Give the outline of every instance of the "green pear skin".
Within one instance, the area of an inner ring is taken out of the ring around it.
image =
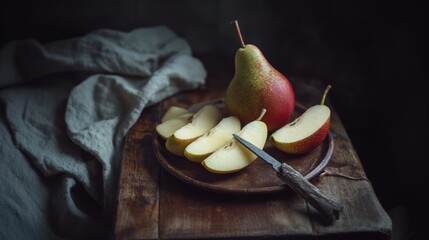
[[[262,121],[266,123],[269,131],[277,129],[285,125],[290,118],[294,110],[295,104],[295,95],[291,84],[287,78],[273,67],[266,59],[260,50],[254,45],[248,44],[237,50],[235,57],[235,74],[228,87],[225,96],[225,103],[228,113],[238,117],[243,125],[248,123],[256,119],[263,108],[267,108],[267,114],[263,117]]]

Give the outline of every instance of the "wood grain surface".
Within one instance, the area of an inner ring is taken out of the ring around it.
[[[179,94],[169,98],[159,104],[144,110],[141,117],[126,137],[118,192],[114,238],[121,239],[245,239],[277,238],[282,239],[388,239],[392,227],[390,219],[380,204],[360,162],[357,154],[336,112],[328,102],[332,111],[331,132],[334,138],[335,145],[331,160],[320,176],[312,181],[323,193],[331,197],[343,205],[341,216],[333,225],[325,225],[318,212],[309,205],[298,195],[290,191],[253,195],[228,194],[203,190],[179,180],[163,169],[158,162],[153,151],[153,130],[165,110],[172,105],[187,107],[195,103],[221,97],[224,92],[213,90],[196,90]],[[324,87],[313,83],[299,83],[294,86],[297,100],[307,107],[318,103]]]

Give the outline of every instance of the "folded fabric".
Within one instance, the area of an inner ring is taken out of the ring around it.
[[[0,93],[5,120],[0,123],[8,126],[16,146],[27,156],[32,171],[41,171],[41,182],[49,182],[44,187],[52,200],[48,206],[40,206],[36,209],[11,204],[7,199],[8,192],[3,192],[5,197],[0,197],[0,212],[7,212],[0,220],[0,236],[8,237],[12,230],[2,226],[2,221],[15,222],[15,229],[24,228],[30,213],[49,214],[49,218],[41,217],[41,221],[51,219],[46,225],[53,228],[54,235],[87,238],[99,235],[107,225],[100,224],[102,219],[112,220],[124,136],[137,120],[144,108],[182,90],[193,89],[204,84],[206,72],[201,62],[191,56],[191,50],[188,44],[166,27],[154,27],[137,29],[127,33],[110,30],[99,30],[82,37],[43,45],[33,40],[18,41],[7,45],[0,51],[0,87],[6,87]],[[26,196],[30,199],[34,191],[38,191],[34,184],[4,179],[0,176],[2,182],[10,182],[18,188],[27,187]],[[20,168],[19,163],[10,158],[2,158],[8,154],[1,151],[0,161],[6,166],[14,171]],[[96,207],[88,208],[94,202]],[[29,171],[28,167],[22,170]],[[40,198],[47,199],[45,195]]]

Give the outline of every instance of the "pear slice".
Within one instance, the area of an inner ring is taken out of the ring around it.
[[[180,116],[186,113],[188,113],[188,110],[180,107],[174,106],[170,106],[166,112],[165,113],[161,120],[161,122],[164,122],[170,119],[172,119]]]
[[[173,135],[168,138],[165,145],[167,150],[176,155],[180,156],[184,156],[184,151],[187,146],[201,136],[207,132],[219,123],[221,114],[218,108],[214,105],[206,105],[197,112],[193,116],[190,122],[184,126],[175,131]]]
[[[191,113],[186,113],[176,117],[172,118],[164,121],[156,126],[156,130],[159,135],[165,140],[171,136],[176,131],[190,122],[192,118],[193,114]]]
[[[257,156],[238,142],[235,138],[231,138],[225,145],[213,153],[200,163],[209,171],[215,173],[222,174],[235,172],[240,170],[251,164],[257,157]],[[237,135],[245,139],[261,149],[264,147],[267,137],[267,125],[260,120],[265,112],[263,108],[263,112],[258,119],[247,124],[243,128]]]
[[[226,142],[232,138],[232,134],[239,132],[241,128],[241,124],[238,118],[234,116],[230,116],[223,119],[212,129],[205,134],[200,137],[186,147],[184,152],[184,156],[189,160],[195,162],[200,162],[206,158],[212,153],[221,147],[226,144]]]
[[[271,135],[269,139],[273,146],[287,153],[296,154],[302,154],[310,152],[322,143],[329,131],[330,125],[330,119],[331,111],[324,103],[327,93],[332,86],[328,85],[322,98],[321,104],[313,106],[308,109],[299,117],[292,122],[279,129]]]

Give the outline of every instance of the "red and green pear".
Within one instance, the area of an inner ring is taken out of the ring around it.
[[[235,73],[227,89],[225,96],[225,105],[229,114],[236,116],[241,120],[242,124],[246,124],[256,119],[263,108],[268,110],[262,121],[266,123],[269,131],[277,129],[285,125],[290,118],[294,110],[295,102],[295,95],[291,84],[287,78],[270,64],[259,49],[255,46],[250,44],[245,44],[242,38],[237,21],[233,22],[242,46],[236,51],[235,58]]]

